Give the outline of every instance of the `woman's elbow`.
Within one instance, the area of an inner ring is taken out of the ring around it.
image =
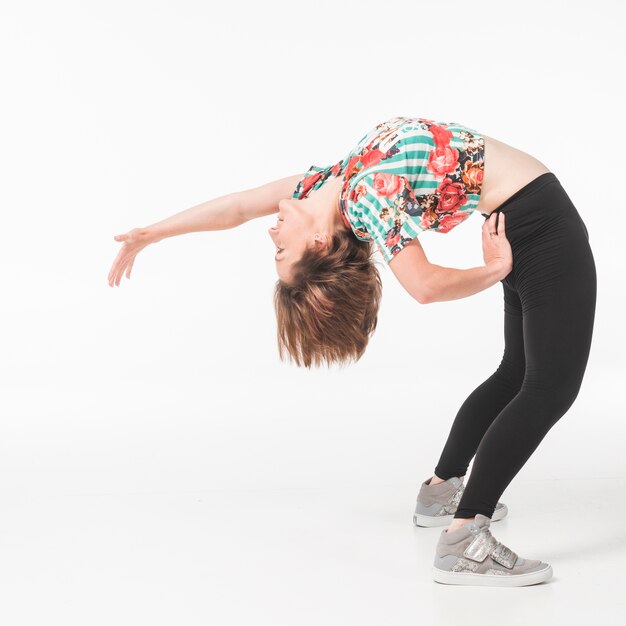
[[[425,277],[424,280],[420,281],[420,288],[416,289],[417,293],[416,300],[421,304],[429,304],[438,301],[437,294],[435,290],[432,286],[432,282]]]
[[[420,292],[415,298],[419,304],[428,304],[436,301],[433,296],[429,293],[424,292]]]

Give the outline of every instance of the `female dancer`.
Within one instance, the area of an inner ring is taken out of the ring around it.
[[[586,226],[556,176],[534,157],[463,125],[413,117],[394,117],[375,126],[337,163],[325,167],[311,166],[306,172],[208,201],[154,224],[114,237],[123,244],[109,273],[109,285],[119,285],[124,272],[128,279],[137,253],[152,242],[187,232],[232,228],[254,218],[278,212],[278,223],[268,231],[276,250],[277,281],[274,292],[280,358],[287,354],[299,367],[360,359],[376,326],[382,283],[372,253],[377,250],[404,288],[421,304],[465,298],[501,282],[504,296],[504,356],[494,373],[477,387],[460,407],[432,477],[421,484],[413,521],[418,527],[451,524],[438,536],[433,569],[433,580],[449,584],[519,586],[542,582],[553,576],[550,564],[520,557],[491,534],[489,522],[506,516],[507,508],[497,500],[554,424],[565,414],[579,393],[590,350],[596,304],[596,269]],[[468,269],[447,268],[428,262],[417,236],[424,230],[446,233],[469,217],[474,210],[483,214],[482,241],[484,265]],[[472,458],[475,462],[466,487],[462,482]]]

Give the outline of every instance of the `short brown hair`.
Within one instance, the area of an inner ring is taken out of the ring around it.
[[[279,279],[275,285],[274,300],[277,318],[277,337],[280,360],[284,360],[285,352],[299,366],[343,364],[360,359],[376,326],[382,291],[382,284],[379,272],[372,257],[374,250],[370,242],[360,240],[347,230],[334,232],[327,250],[321,252],[312,247],[307,248],[300,259],[292,265],[292,281],[287,283]]]

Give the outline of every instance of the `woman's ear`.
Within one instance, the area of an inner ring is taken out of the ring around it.
[[[329,248],[332,240],[332,237],[326,234],[315,233],[314,238],[314,242],[315,248],[321,251]]]

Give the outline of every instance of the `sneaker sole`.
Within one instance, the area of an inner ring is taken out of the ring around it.
[[[443,516],[431,516],[418,514],[414,514],[413,519],[414,526],[425,527],[430,527],[447,526],[454,520],[454,514],[451,514]],[[505,503],[501,508],[495,510],[491,519],[492,522],[500,520],[508,514],[508,509]]]
[[[553,571],[550,565],[546,563],[546,567],[536,571],[523,574],[507,575],[480,574],[468,572],[452,572],[433,567],[433,580],[442,584],[487,586],[498,587],[514,587],[532,585],[547,581],[553,576]]]

